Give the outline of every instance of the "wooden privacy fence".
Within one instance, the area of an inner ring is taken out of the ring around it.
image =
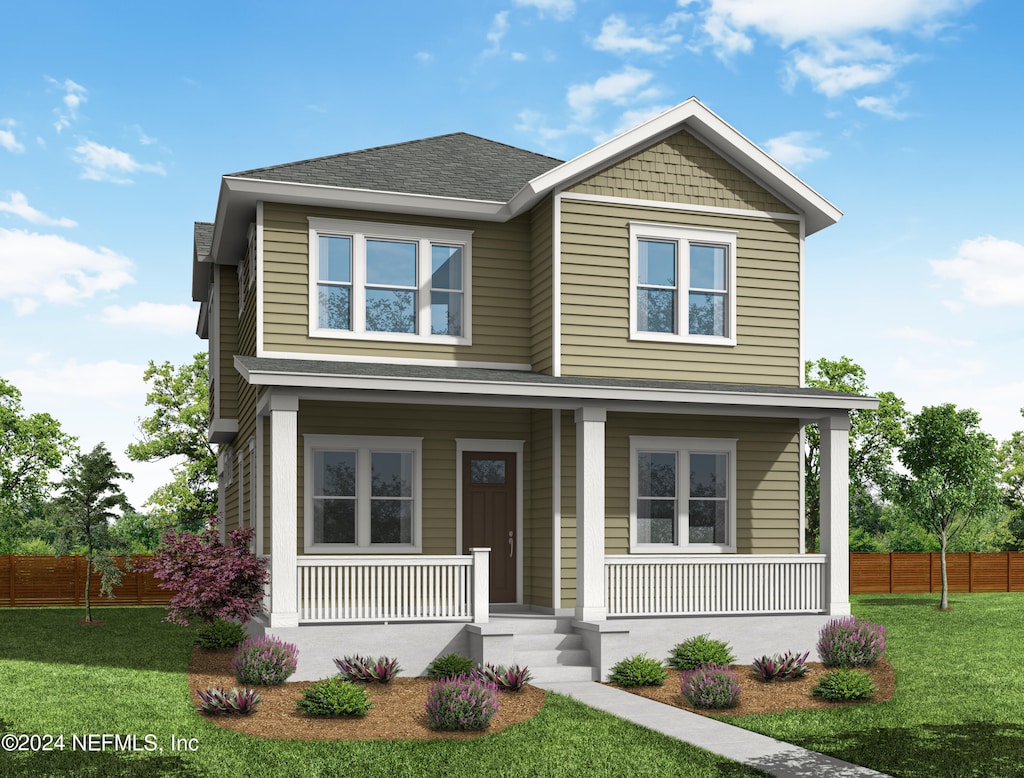
[[[0,555],[0,607],[78,606],[85,604],[86,559],[80,555],[56,557],[49,555]],[[172,593],[161,588],[150,572],[133,570],[123,575],[120,585],[113,587],[114,599],[100,595],[100,576],[93,571],[90,589],[90,599],[93,606],[166,605]],[[124,557],[115,557],[119,567],[124,567]]]
[[[941,591],[941,562],[939,553],[868,553],[850,552],[850,594],[885,593],[928,593]],[[950,592],[1024,592],[1024,553],[1016,552],[996,553],[947,553],[947,578]]]

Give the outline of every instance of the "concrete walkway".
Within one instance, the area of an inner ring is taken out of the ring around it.
[[[869,776],[887,776],[882,773],[792,745],[775,739],[598,683],[582,682],[533,682],[533,685],[572,697],[587,705],[781,778],[806,778],[824,776],[831,778],[865,778]]]

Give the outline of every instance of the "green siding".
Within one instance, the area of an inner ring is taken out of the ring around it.
[[[532,282],[531,297],[532,301],[531,318],[531,364],[535,372],[551,374],[553,369],[553,230],[553,202],[551,197],[547,197],[532,211]]]
[[[780,213],[794,213],[791,208],[688,132],[681,131],[593,175],[567,190],[578,193],[693,204],[716,207],[738,208]]]
[[[215,372],[217,398],[220,406],[220,417],[224,419],[238,419],[239,386],[241,379],[234,367],[233,359],[239,346],[238,285],[235,266],[216,266],[216,293],[219,297],[219,317],[218,324],[220,331],[219,364],[210,366],[211,372]]]
[[[529,364],[531,357],[531,243],[529,214],[505,223],[477,222],[406,215],[304,207],[267,203],[264,207],[264,348],[268,351],[333,355],[348,355]],[[397,343],[309,337],[308,220],[309,216],[472,230],[472,346],[419,343]]]
[[[644,414],[609,413],[606,431],[606,554],[629,554],[629,435],[682,437],[713,437],[737,439],[736,529],[737,553],[768,554],[799,552],[799,420]]]
[[[574,414],[570,411],[561,411],[561,608],[575,608],[576,600],[576,444],[576,436]]]
[[[799,224],[795,221],[689,212],[603,202],[575,201],[569,198],[562,200],[561,271],[561,320],[562,374],[567,375],[799,386],[801,372],[799,346],[800,245]],[[684,226],[725,229],[737,232],[736,283],[736,347],[629,340],[629,221],[641,221]]]
[[[553,551],[552,502],[553,490],[552,475],[553,471],[552,448],[552,412],[547,410],[533,410],[531,416],[530,449],[532,453],[529,470],[531,500],[524,511],[525,554],[524,559],[524,603],[546,608],[552,607],[552,575]]]

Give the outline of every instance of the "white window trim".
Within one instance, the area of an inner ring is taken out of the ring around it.
[[[318,338],[471,345],[472,299],[472,239],[473,231],[371,222],[365,222],[309,217],[309,336]],[[417,333],[401,333],[365,331],[365,240],[377,238],[418,242],[417,263]],[[352,253],[350,330],[320,328],[318,320],[318,293],[319,239],[320,235],[352,237]],[[463,309],[462,336],[431,335],[430,284],[432,275],[430,243],[458,244],[463,246]]]
[[[736,251],[737,233],[733,231],[640,222],[629,222],[629,266],[630,288],[629,323],[631,340],[653,341],[728,346],[736,346]],[[677,265],[676,282],[677,305],[675,326],[677,332],[665,333],[641,331],[637,327],[639,240],[646,238],[671,241],[677,243],[676,261]],[[726,272],[727,285],[726,294],[726,337],[688,334],[688,306],[686,302],[689,292],[689,250],[684,250],[691,242],[723,245],[727,247]]]
[[[630,553],[641,554],[691,554],[736,553],[736,453],[737,439],[715,438],[688,438],[649,436],[630,436],[630,478],[629,535]],[[639,543],[637,537],[638,468],[637,456],[639,451],[658,451],[675,453],[677,457],[677,497],[676,536],[680,542],[676,545]],[[728,457],[728,479],[727,542],[723,544],[692,544],[688,542],[689,473],[688,456],[692,453],[726,453]]]
[[[308,434],[304,436],[304,497],[303,501],[304,553],[311,554],[353,553],[366,554],[397,554],[422,553],[422,437],[354,436]],[[370,501],[368,494],[357,494],[357,540],[366,539],[366,545],[314,543],[313,504],[314,476],[314,451],[337,451],[354,449],[357,453],[357,472],[363,471],[369,474],[368,463],[369,453],[373,451],[400,451],[413,453],[413,509],[412,544],[369,544]]]

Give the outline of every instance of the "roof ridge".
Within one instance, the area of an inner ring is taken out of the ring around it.
[[[525,149],[470,133],[460,131],[404,141],[376,146],[285,163],[263,166],[257,168],[226,174],[226,176],[245,176],[271,170],[279,170],[300,165],[307,166],[311,163],[327,161],[362,154],[439,140],[444,138],[463,137],[472,138],[519,152],[523,152],[560,163],[562,160]]]

